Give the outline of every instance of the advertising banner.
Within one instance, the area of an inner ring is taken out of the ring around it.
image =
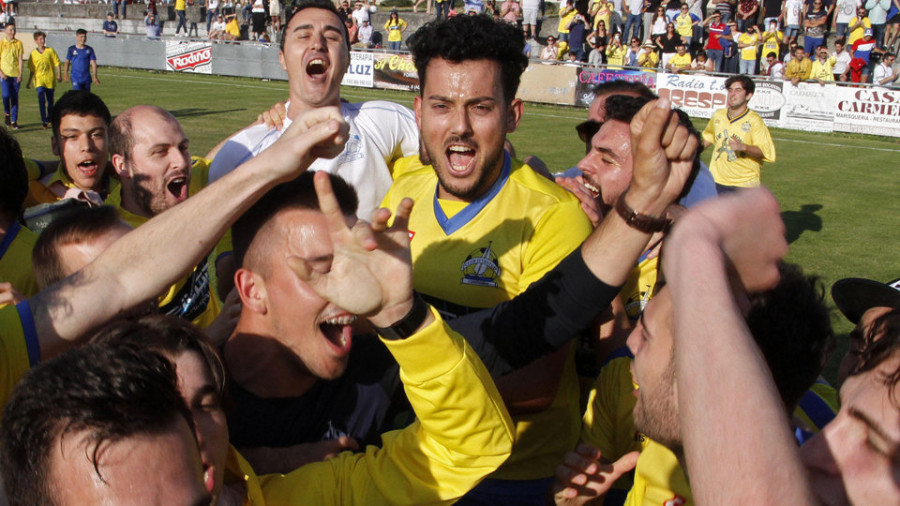
[[[212,47],[210,43],[204,42],[170,41],[166,41],[166,66],[169,71],[211,74],[211,53]]]
[[[419,83],[417,71],[409,54],[371,53],[374,59],[373,68],[374,86],[381,89],[391,89],[417,92],[419,89]]]
[[[835,85],[821,85],[817,83],[798,83],[798,85],[786,84],[783,88],[785,103],[781,116],[781,127],[789,129],[822,132],[833,132],[835,97]]]
[[[686,112],[689,116],[697,118],[710,118],[715,110],[727,107],[727,93],[725,89],[725,78],[701,75],[661,73],[657,75],[656,81],[657,93],[661,98],[667,98],[674,108],[679,108]]]
[[[784,84],[782,81],[755,81],[755,91],[748,105],[750,109],[758,113],[767,125],[771,127],[777,127],[781,126],[782,111],[785,105],[785,98],[782,92]]]
[[[576,66],[541,63],[531,62],[522,77],[517,97],[526,101],[566,105],[575,105],[578,88],[577,74],[580,69]]]
[[[862,88],[838,87],[835,93],[834,130],[839,131],[900,137],[900,90],[890,90],[882,88]]]
[[[653,72],[636,70],[619,70],[600,68],[586,67],[581,69],[578,75],[578,86],[576,94],[576,106],[589,106],[593,98],[592,90],[594,86],[605,82],[621,80],[644,83],[650,90],[655,90],[656,84],[657,73]]]
[[[367,52],[354,52],[350,53],[350,64],[341,84],[343,85],[370,88],[374,87],[374,57],[373,53]]]

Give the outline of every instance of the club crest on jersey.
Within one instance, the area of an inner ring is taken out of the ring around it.
[[[749,122],[746,122],[741,125],[741,130],[745,132],[749,132],[751,129],[752,128]]]
[[[497,279],[500,277],[500,269],[496,255],[492,250],[490,241],[486,247],[478,248],[470,252],[461,266],[463,276],[460,281],[463,284],[488,287],[498,287]]]

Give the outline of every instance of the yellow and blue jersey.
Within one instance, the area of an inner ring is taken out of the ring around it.
[[[762,152],[764,162],[775,162],[776,156],[775,146],[770,133],[760,116],[749,108],[742,114],[734,118],[728,117],[728,109],[721,109],[714,112],[702,135],[704,140],[714,145],[709,168],[717,184],[730,186],[751,187],[759,186],[762,162],[753,158],[736,153],[731,148],[729,142],[732,138],[738,138],[743,144],[757,146]]]
[[[0,242],[0,282],[10,282],[14,288],[27,298],[39,292],[32,269],[32,253],[38,235],[23,227],[17,222],[13,222],[12,226],[7,230]]]

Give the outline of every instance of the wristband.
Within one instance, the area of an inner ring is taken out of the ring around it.
[[[389,327],[383,327],[373,326],[378,335],[388,340],[399,340],[404,339],[412,335],[420,327],[427,317],[429,313],[429,306],[417,292],[414,293],[413,305],[407,314]]]
[[[671,220],[665,217],[656,217],[639,213],[628,205],[625,201],[628,189],[619,198],[615,207],[616,211],[625,222],[629,226],[644,233],[650,234],[659,231],[667,231],[671,224]]]

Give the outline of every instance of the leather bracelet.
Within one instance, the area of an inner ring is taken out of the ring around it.
[[[671,220],[665,217],[656,217],[639,213],[628,205],[625,200],[628,190],[626,189],[619,198],[615,207],[616,211],[625,222],[629,226],[644,233],[650,234],[660,231],[667,231],[671,224]]]
[[[378,335],[388,340],[398,340],[405,339],[414,334],[426,319],[429,313],[429,306],[421,296],[416,292],[414,292],[414,298],[412,307],[406,315],[395,323],[388,327],[381,327],[373,326]]]

